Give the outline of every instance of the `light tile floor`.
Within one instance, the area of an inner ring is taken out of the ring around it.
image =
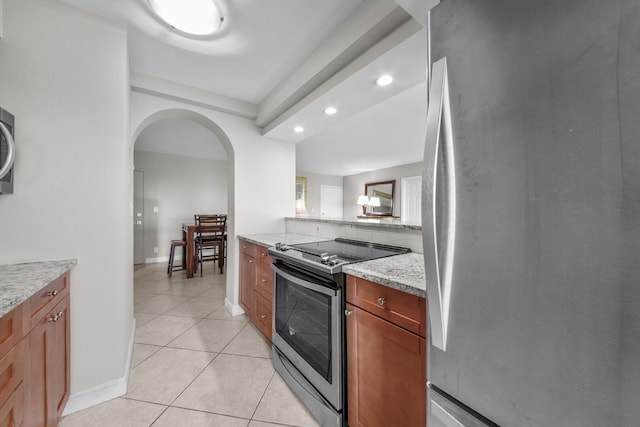
[[[225,289],[225,277],[206,264],[204,278],[187,279],[184,272],[175,272],[170,280],[166,274],[166,264],[150,264],[134,270],[134,311],[136,319],[135,345],[128,393],[124,396],[63,417],[59,427],[202,427],[270,427],[281,426],[316,427],[319,426],[272,368],[270,343],[243,315],[232,317],[224,307]]]

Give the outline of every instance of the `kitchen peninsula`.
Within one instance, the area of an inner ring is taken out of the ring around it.
[[[422,229],[421,225],[403,223],[399,221],[390,219],[368,219],[364,220],[350,219],[328,219],[304,217],[286,217],[285,222],[286,232],[331,239],[339,237],[355,240],[365,241],[409,248],[413,252],[422,254]]]

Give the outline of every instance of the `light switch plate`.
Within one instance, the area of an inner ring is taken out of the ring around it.
[[[153,212],[156,213],[158,213],[159,209],[158,210],[158,206],[154,206],[153,208]]]

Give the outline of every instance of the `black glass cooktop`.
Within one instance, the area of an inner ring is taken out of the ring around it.
[[[354,262],[375,259],[405,253],[411,251],[405,248],[352,240],[338,238],[334,240],[290,245],[291,248],[310,255],[320,256],[324,254],[333,255],[345,262]]]

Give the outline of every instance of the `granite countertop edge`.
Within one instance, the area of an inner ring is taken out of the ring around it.
[[[8,313],[28,299],[51,282],[72,268],[77,263],[77,259],[60,259],[0,265],[0,318]]]
[[[394,221],[372,217],[369,219],[354,220],[336,219],[315,218],[309,217],[286,217],[285,220],[303,221],[310,222],[320,222],[332,224],[360,226],[378,228],[398,229],[415,230],[422,230],[422,226],[414,224],[402,223],[398,221]]]
[[[290,245],[293,244],[307,243],[330,240],[333,239],[294,233],[265,233],[259,234],[238,235],[238,239],[243,239],[262,246],[268,247],[275,246],[276,243],[282,243]]]
[[[345,265],[342,272],[367,280],[420,297],[426,298],[426,284],[423,255],[416,253],[405,254]]]
[[[426,297],[426,284],[423,255],[416,252],[345,265],[342,270],[348,274],[368,280],[421,297]],[[293,233],[272,233],[270,234],[261,234],[239,235],[239,238],[264,246],[273,246],[279,242],[288,244],[306,243],[332,239]]]

